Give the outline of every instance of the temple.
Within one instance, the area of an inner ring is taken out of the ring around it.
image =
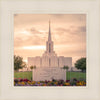
[[[55,52],[53,47],[55,46],[53,46],[54,44],[52,40],[51,33],[50,20],[49,22],[49,26],[48,39],[46,43],[46,50],[40,58],[40,56],[32,57],[28,57],[28,68],[30,68],[30,66],[43,67],[62,67],[67,66],[71,68],[72,66],[72,57],[57,56],[57,54]]]

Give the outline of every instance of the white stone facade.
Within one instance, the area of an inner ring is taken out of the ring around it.
[[[72,58],[71,57],[57,56],[59,57],[55,56],[50,56],[52,57],[44,56],[46,57],[43,56],[41,57],[28,57],[28,67],[32,66],[41,67],[64,67],[64,65],[67,66],[72,67]]]

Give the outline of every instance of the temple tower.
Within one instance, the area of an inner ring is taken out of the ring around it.
[[[48,55],[49,56],[56,56],[56,55],[53,49],[53,42],[51,37],[51,33],[50,20],[49,22],[49,26],[48,39],[46,43],[46,50],[44,54],[43,55],[43,56],[47,55],[46,56]]]
[[[50,24],[50,20],[49,22],[49,30],[48,37],[48,41],[46,43],[46,53],[50,54],[54,52],[53,49],[53,42],[51,38],[51,33]]]

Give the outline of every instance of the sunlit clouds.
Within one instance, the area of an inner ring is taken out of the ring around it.
[[[51,22],[51,36],[54,43],[54,49],[58,56],[61,56],[72,57],[74,66],[75,61],[80,58],[86,56],[86,15],[84,14],[52,14],[41,14],[43,15],[35,14],[16,14],[18,15],[14,16],[14,54],[17,55],[22,56],[25,62],[26,60],[27,62],[27,57],[28,57],[42,56],[46,48],[46,42],[48,38],[49,22],[49,18]]]
[[[37,49],[42,50],[40,49],[44,50],[47,48],[44,46],[40,46],[42,45],[38,46],[29,46],[23,47],[20,49],[24,49],[35,50],[39,50]]]

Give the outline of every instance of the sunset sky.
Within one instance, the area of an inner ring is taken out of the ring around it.
[[[84,14],[18,14],[14,15],[14,54],[23,57],[24,61],[28,62],[27,61],[27,57],[29,57],[42,56],[42,55],[46,49],[46,42],[48,38],[49,24],[49,19],[51,22],[51,36],[54,43],[54,49],[57,55],[60,56],[72,57],[73,67],[75,62],[79,58],[87,56],[86,55],[86,15]]]

